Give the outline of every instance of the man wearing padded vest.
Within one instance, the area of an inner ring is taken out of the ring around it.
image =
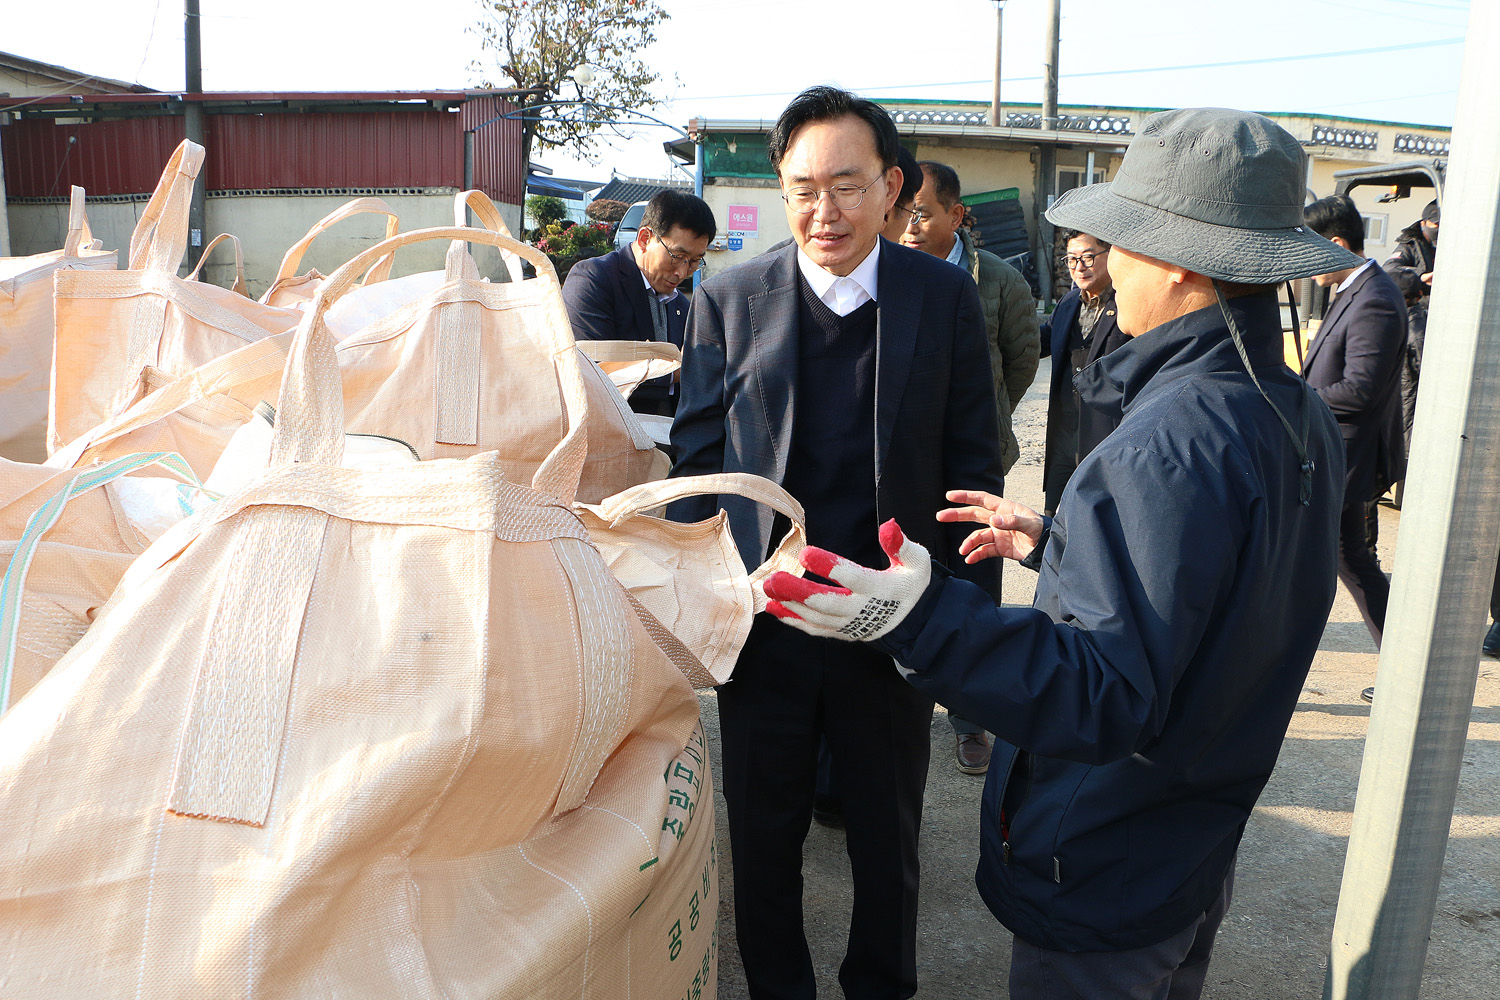
[[[769,156],[780,181],[794,243],[714,275],[695,292],[688,323],[680,402],[672,429],[676,475],[750,471],[779,482],[805,506],[808,537],[815,543],[877,557],[875,527],[891,516],[910,524],[924,545],[957,563],[966,527],[936,522],[948,485],[998,493],[1002,487],[997,417],[982,310],[975,283],[963,270],[880,237],[902,183],[895,126],[882,107],[843,91],[817,86],[793,99],[769,135]],[[719,689],[722,782],[731,836],[737,941],[752,998],[809,1000],[816,995],[814,973],[803,929],[801,855],[812,813],[819,740],[829,745],[842,802],[855,899],[839,982],[849,998],[908,998],[916,993],[917,844],[929,754],[933,701],[890,670],[888,657],[878,651],[802,633],[765,614],[757,617],[730,680]],[[770,512],[736,496],[684,500],[670,508],[673,518],[695,522],[725,508],[741,556],[751,565],[765,557],[785,529]],[[994,567],[981,564],[960,569],[993,604],[999,593]]]
[[[958,489],[940,520],[980,524],[962,546],[968,560],[1016,558],[1040,573],[1033,608],[999,607],[888,520],[879,530],[883,559],[845,558],[809,546],[802,564],[834,585],[777,573],[765,582],[769,611],[812,636],[862,641],[890,658],[874,666],[982,724],[997,737],[980,818],[979,892],[992,912],[1014,935],[1008,994],[1015,999],[1198,998],[1218,928],[1230,903],[1235,860],[1244,826],[1273,767],[1335,594],[1345,447],[1327,404],[1284,364],[1277,284],[1359,265],[1359,258],[1302,225],[1306,155],[1296,139],[1264,116],[1217,108],[1151,114],[1133,139],[1114,181],[1068,191],[1047,212],[1049,221],[1108,241],[1120,331],[1133,339],[1076,376],[1083,403],[1120,416],[1119,426],[1079,463],[1052,519],[997,496]]]

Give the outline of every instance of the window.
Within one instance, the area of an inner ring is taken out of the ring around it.
[[[1067,191],[1080,186],[1085,183],[1083,179],[1087,168],[1079,167],[1058,167],[1056,192],[1059,196]],[[1107,178],[1104,170],[1095,170],[1093,183],[1101,183]]]
[[[1385,245],[1387,241],[1386,236],[1389,214],[1362,214],[1365,226],[1365,240],[1367,244]]]

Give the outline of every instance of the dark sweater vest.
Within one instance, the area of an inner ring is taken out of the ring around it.
[[[877,304],[872,300],[841,318],[819,299],[799,272],[799,361],[795,421],[783,485],[806,509],[808,542],[857,562],[883,569],[887,565],[878,544],[874,471],[875,439],[874,414]]]

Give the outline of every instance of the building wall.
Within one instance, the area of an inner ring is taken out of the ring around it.
[[[208,238],[227,231],[240,239],[251,296],[259,297],[270,285],[288,248],[324,217],[350,200],[350,196],[268,194],[253,196],[210,195],[204,203]],[[298,266],[297,274],[315,268],[325,275],[384,237],[385,216],[362,214],[339,222],[312,243]],[[14,255],[21,256],[60,248],[64,239],[68,209],[66,202],[9,204],[9,221],[16,240]],[[105,248],[121,251],[120,267],[125,267],[131,234],[146,203],[144,198],[88,202],[89,227]],[[431,188],[417,194],[380,194],[398,215],[400,231],[453,225],[455,188]],[[392,276],[442,268],[447,242],[426,242],[398,252]],[[217,247],[201,273],[204,280],[227,286],[233,283],[234,254],[227,242]],[[502,270],[497,251],[489,247],[474,247],[481,274],[498,280]],[[499,204],[500,213],[514,233],[519,229],[521,210],[519,205]],[[188,273],[185,264],[178,273]]]

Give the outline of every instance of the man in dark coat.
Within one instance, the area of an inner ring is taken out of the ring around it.
[[[578,261],[569,272],[562,294],[576,340],[628,340],[669,342],[680,348],[683,343],[688,303],[677,287],[702,265],[707,248],[717,229],[712,211],[704,201],[687,192],[668,189],[658,192],[648,203],[634,242],[607,255]],[[644,383],[631,396],[630,405],[637,412],[671,416],[677,403],[676,378],[667,376]]]
[[[1082,407],[1074,383],[1075,374],[1129,341],[1116,322],[1115,296],[1108,268],[1109,244],[1088,234],[1065,231],[1058,234],[1066,249],[1065,262],[1075,286],[1059,302],[1042,330],[1042,356],[1052,358],[1044,462],[1044,514],[1054,514],[1065,486],[1080,461],[1115,428],[1118,420],[1097,410]]]
[[[873,550],[876,524],[892,516],[913,524],[922,542],[956,561],[964,531],[935,522],[947,485],[960,482],[1001,490],[998,426],[982,310],[974,281],[963,270],[879,236],[901,185],[896,127],[881,106],[833,88],[815,87],[793,99],[770,134],[769,153],[782,185],[794,245],[762,255],[706,280],[694,295],[685,350],[681,402],[673,425],[674,475],[751,472],[783,484],[805,507],[808,538],[855,551]],[[882,653],[804,634],[761,615],[717,700],[722,732],[721,772],[731,837],[737,938],[751,997],[811,999],[816,986],[802,919],[802,846],[810,825],[819,739],[826,738],[842,799],[855,896],[847,949],[838,977],[847,998],[902,998],[914,995],[919,826],[928,764],[932,699],[899,680]],[[753,566],[781,536],[772,513],[736,496],[675,503],[670,516],[692,522],[726,509],[739,552]],[[993,603],[998,596],[993,567],[965,567]]]
[[[1319,286],[1334,289],[1334,298],[1305,356],[1302,374],[1337,417],[1346,448],[1346,483],[1341,521],[1339,576],[1351,593],[1377,646],[1381,643],[1390,587],[1366,534],[1367,505],[1405,475],[1400,383],[1407,346],[1407,312],[1404,298],[1389,274],[1363,256],[1364,223],[1355,204],[1345,195],[1335,195],[1318,200],[1305,208],[1306,223],[1314,232],[1353,252],[1359,264],[1314,277]]]
[[[1416,277],[1430,293],[1440,226],[1440,207],[1435,199],[1425,206],[1419,220],[1403,229],[1397,237],[1396,248],[1384,263],[1383,268],[1393,275],[1404,272]]]
[[[999,738],[981,810],[980,892],[992,912],[1015,934],[1008,994],[1013,998],[1197,998],[1202,990],[1216,930],[1230,902],[1235,857],[1246,822],[1273,768],[1335,593],[1343,450],[1336,422],[1324,402],[1284,364],[1276,284],[1357,264],[1359,259],[1301,225],[1306,154],[1293,136],[1263,116],[1221,109],[1192,109],[1150,115],[1131,143],[1114,181],[1067,191],[1047,212],[1050,221],[1109,240],[1120,330],[1135,339],[1077,376],[1086,404],[1120,414],[1120,425],[1079,464],[1054,521],[1003,498],[956,490],[942,520],[983,523],[964,545],[970,559],[1007,555],[1041,567],[1034,608],[1000,608],[933,560],[892,521],[880,529],[890,567],[877,572],[817,548],[804,550],[802,564],[838,587],[777,573],[767,580],[768,610],[813,635],[865,640],[892,656],[909,683],[982,723]]]

